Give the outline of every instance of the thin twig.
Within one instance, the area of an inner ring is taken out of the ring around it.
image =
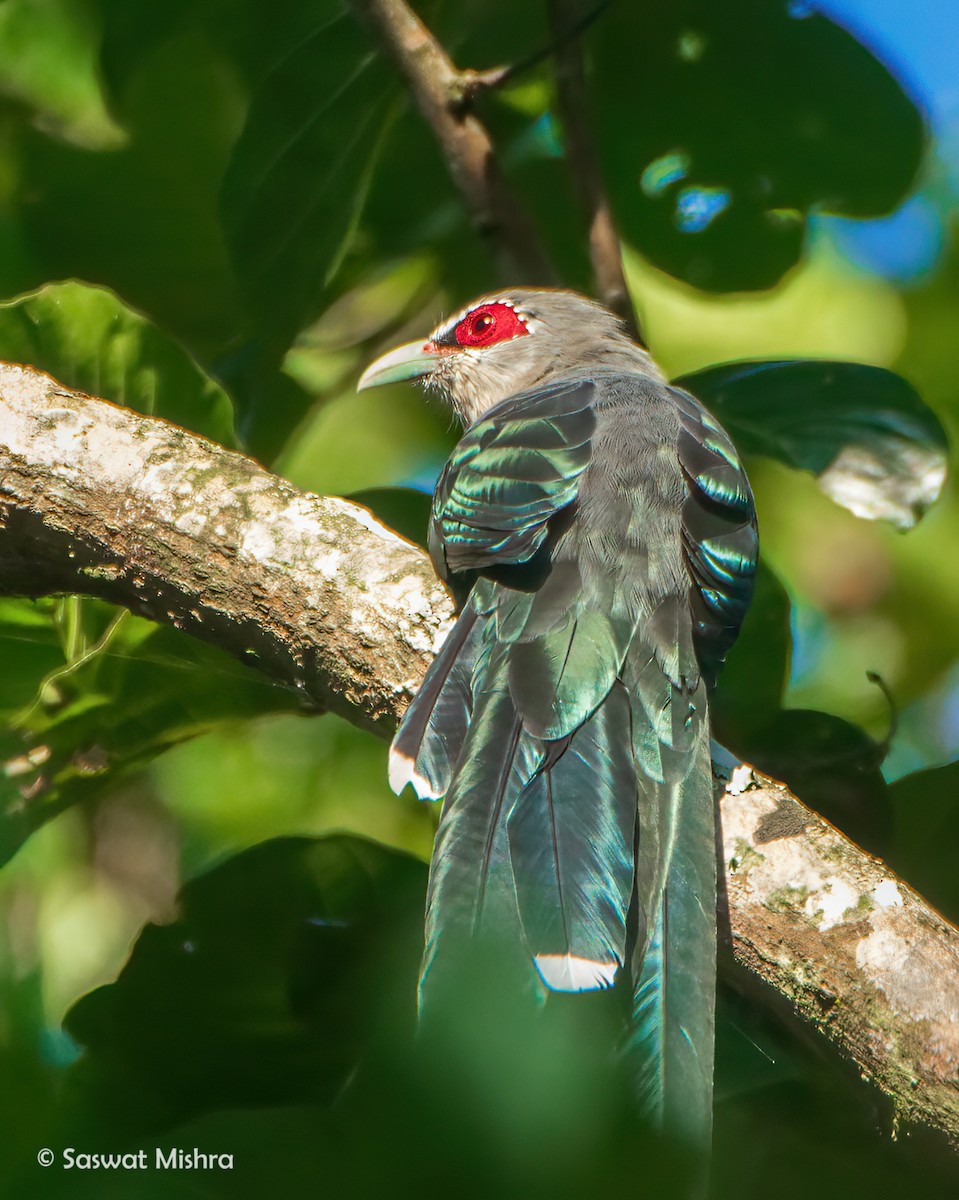
[[[514,63],[479,71],[465,70],[461,72],[464,101],[471,102],[480,94],[497,89],[545,61],[554,57],[571,42],[578,40],[592,26],[611,4],[613,0],[601,0],[593,8],[561,29],[548,44],[526,57]]]
[[[384,47],[407,82],[417,105],[436,138],[450,173],[470,213],[475,228],[489,242],[504,283],[555,285],[559,279],[543,247],[534,223],[509,188],[500,169],[489,134],[481,122],[464,105],[464,86],[468,86],[470,73],[460,73],[432,34],[403,0],[349,0],[356,14],[374,29]]]
[[[597,294],[604,304],[623,318],[631,335],[642,343],[642,334],[630,297],[623,268],[621,246],[604,186],[599,160],[588,115],[588,102],[581,41],[579,37],[570,37],[567,32],[576,27],[581,34],[584,24],[575,17],[575,6],[568,0],[549,0],[549,11],[556,49],[556,72],[559,108],[565,136],[566,154],[575,185],[588,215],[590,254]]]

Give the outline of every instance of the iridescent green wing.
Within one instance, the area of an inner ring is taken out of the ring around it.
[[[492,410],[466,431],[441,477],[434,496],[429,542],[430,553],[439,576],[448,581],[456,574],[485,571],[498,566],[529,563],[546,541],[550,520],[576,500],[579,478],[590,459],[594,417],[591,409],[595,388],[593,382],[586,381],[549,387],[510,399]]]
[[[752,597],[758,554],[758,543],[753,499],[746,476],[730,438],[705,409],[687,393],[675,391],[680,411],[679,459],[687,482],[687,497],[683,510],[682,536],[686,563],[693,585],[694,642],[701,667],[709,683],[713,683],[717,672],[737,636]]]

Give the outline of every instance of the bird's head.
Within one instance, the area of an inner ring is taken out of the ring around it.
[[[482,296],[435,329],[426,339],[402,346],[377,359],[362,375],[357,389],[414,379],[439,392],[468,426],[492,407],[512,395],[571,373],[601,369],[642,371],[657,378],[662,377],[647,353],[627,338],[618,317],[594,301],[570,291],[515,289]]]

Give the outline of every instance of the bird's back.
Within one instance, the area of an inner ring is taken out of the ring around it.
[[[423,987],[490,925],[527,954],[531,979],[550,990],[587,991],[629,976],[634,992],[633,1051],[639,1059],[642,1098],[651,1113],[699,1141],[709,1137],[715,960],[715,850],[706,693],[749,605],[756,554],[755,520],[749,487],[728,437],[693,398],[642,372],[613,368],[554,373],[545,383],[492,407],[464,433],[436,489],[430,542],[437,569],[467,599],[450,645],[441,652],[397,736],[393,752],[406,774],[446,800],[432,861]]]

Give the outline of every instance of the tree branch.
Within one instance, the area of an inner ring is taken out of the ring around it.
[[[735,960],[781,993],[799,1016],[818,1029],[894,1102],[896,1120],[921,1122],[941,1130],[959,1148],[959,932],[880,860],[870,856],[788,792],[782,785],[743,766],[734,771],[720,800],[726,889]]]
[[[508,187],[500,169],[488,131],[464,102],[484,76],[457,70],[437,40],[403,0],[349,0],[357,16],[371,27],[409,86],[415,102],[437,140],[449,170],[479,233],[489,242],[504,283],[555,285],[559,279],[540,241],[534,223]]]
[[[453,610],[426,557],[355,504],[303,493],[248,459],[175,426],[63,388],[47,376],[26,368],[0,364],[0,594],[33,596],[73,591],[105,599],[209,641],[298,691],[311,706],[330,709],[386,736],[414,691]]]
[[[581,39],[566,35],[577,23],[578,9],[570,0],[549,0],[549,12],[554,38],[559,109],[565,136],[566,155],[573,179],[589,219],[589,246],[597,295],[605,305],[624,319],[630,335],[642,343],[643,337],[630,297],[623,268],[621,246],[604,185],[598,156],[588,116],[587,92]]]
[[[451,615],[451,605],[421,550],[395,536],[357,505],[302,493],[250,461],[174,426],[63,388],[46,376],[22,367],[0,366],[0,591],[14,596],[73,591],[105,598],[213,642],[345,718],[386,735],[414,691]],[[881,862],[870,857],[777,784],[739,768],[721,798],[727,893],[735,959],[789,1000],[798,1014],[821,1031],[894,1101],[899,1118],[933,1126],[959,1144],[959,933]]]

